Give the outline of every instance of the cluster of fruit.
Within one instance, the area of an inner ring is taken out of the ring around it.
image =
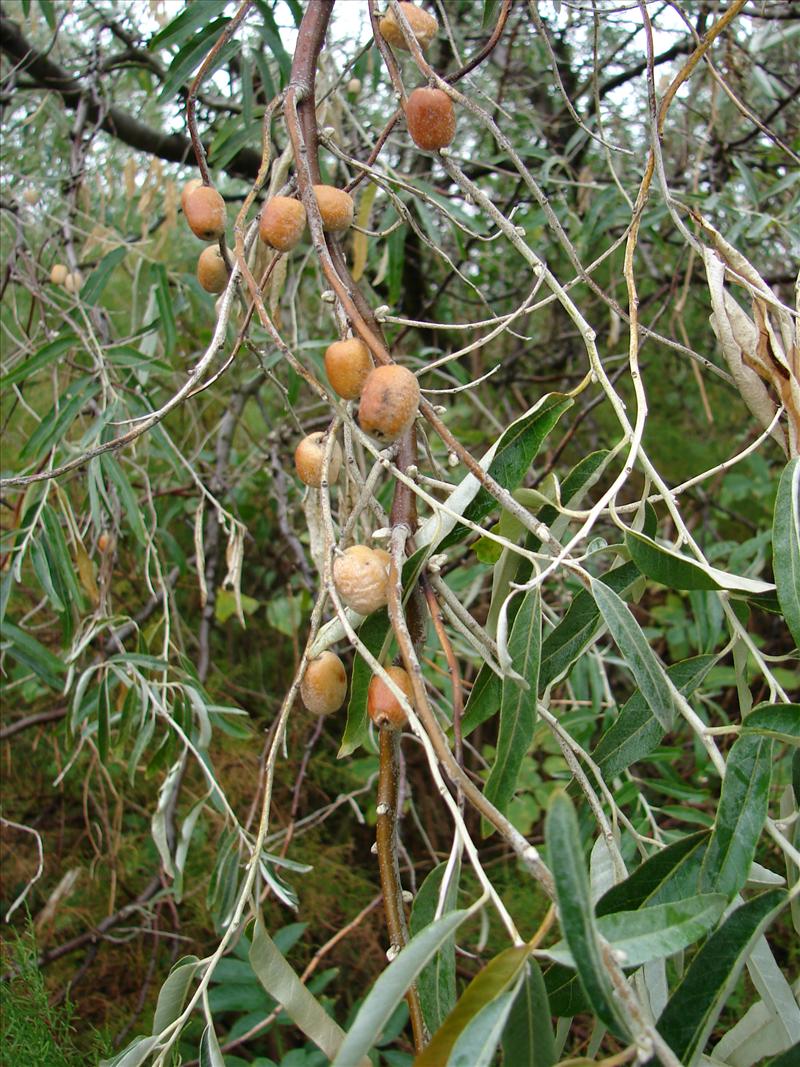
[[[348,337],[332,343],[325,352],[325,370],[332,390],[345,401],[358,401],[358,420],[362,430],[383,445],[395,442],[411,425],[419,408],[420,390],[415,374],[398,364],[374,366],[368,346],[358,337]],[[390,557],[386,551],[355,544],[337,556],[333,568],[334,586],[344,605],[365,616],[387,605]],[[422,86],[412,91],[405,102],[407,128],[416,146],[435,152],[451,144],[455,133],[455,115],[451,98],[441,89]],[[348,676],[338,655],[327,650],[308,664],[301,686],[302,701],[309,710],[322,716],[340,709],[346,697]],[[274,195],[263,207],[258,227],[261,241],[280,253],[289,253],[302,239],[307,223],[306,208],[298,198]],[[183,190],[181,205],[189,227],[201,240],[218,242],[226,230],[226,204],[217,190],[195,178]],[[312,187],[325,232],[340,236],[353,224],[354,200],[345,190],[321,184]],[[313,490],[322,487],[327,433],[315,432],[302,439],[295,452],[295,467],[302,482]],[[368,694],[368,714],[377,725],[404,726],[407,717],[389,687],[377,674],[371,681]],[[199,256],[197,276],[202,288],[211,293],[220,294],[228,284],[228,267],[217,243],[209,245]],[[420,48],[428,48],[439,29],[435,17],[405,0],[399,5]],[[410,48],[391,8],[378,23],[381,35],[393,48]],[[330,447],[327,482],[337,481],[343,461],[341,446],[335,440]],[[391,666],[386,672],[411,701],[410,677],[401,667]]]

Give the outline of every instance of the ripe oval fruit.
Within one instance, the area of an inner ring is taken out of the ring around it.
[[[344,703],[347,690],[347,677],[344,665],[338,656],[330,651],[324,651],[320,656],[312,660],[308,664],[300,686],[301,699],[308,710],[317,715],[328,715],[338,710]]]
[[[323,465],[327,439],[327,433],[320,431],[316,431],[302,439],[295,451],[295,464],[297,473],[303,483],[316,489],[321,486],[323,470]],[[329,485],[337,480],[341,467],[343,456],[341,448],[338,442],[334,440],[328,471],[328,479]]]
[[[368,615],[386,605],[388,597],[387,582],[387,574],[384,562],[374,550],[364,545],[353,545],[333,561],[333,578],[336,589],[344,604],[362,615]]]
[[[67,273],[64,279],[63,285],[66,290],[71,293],[78,293],[83,285],[83,277],[80,271],[76,271],[71,273]]]
[[[201,188],[203,184],[202,179],[198,178],[193,178],[184,185],[181,195],[181,208],[184,214],[186,214],[186,202],[188,198],[196,189]]]
[[[411,27],[413,33],[423,51],[428,48],[438,31],[438,21],[433,15],[407,0],[400,0],[399,6]],[[384,39],[395,48],[410,50],[393,10],[389,8],[379,22],[379,30]]]
[[[51,268],[50,278],[50,282],[55,285],[64,285],[66,279],[68,275],[68,268],[63,264],[56,264]]]
[[[388,576],[391,565],[391,555],[386,549],[380,548],[374,548],[373,552],[382,560]]]
[[[369,349],[358,337],[345,340],[335,342],[327,348],[324,358],[326,373],[331,386],[338,395],[345,399],[356,399],[360,394],[365,380],[373,367]]]
[[[226,287],[228,282],[228,271],[218,246],[210,244],[200,255],[197,266],[197,277],[200,284],[205,291],[215,294],[221,293]]]
[[[353,77],[347,82],[346,89],[347,93],[354,96],[358,96],[362,88],[362,83],[360,79],[356,77]]]
[[[23,198],[28,205],[33,206],[37,204],[39,200],[39,193],[34,187],[27,187],[23,193]]]
[[[184,210],[188,225],[196,236],[207,241],[213,241],[222,236],[225,230],[226,220],[226,212],[225,203],[219,192],[211,187],[202,185],[190,192],[185,201]]]
[[[382,443],[389,443],[397,439],[412,422],[416,414],[420,398],[420,389],[416,377],[406,368],[396,364],[378,366],[369,373],[362,390],[357,419],[362,429]]]
[[[111,543],[111,537],[105,530],[99,534],[97,545],[99,551],[103,553],[107,551]]]
[[[314,185],[313,189],[322,219],[324,230],[336,234],[344,233],[352,223],[354,215],[354,203],[352,197],[345,191],[329,185]]]
[[[368,688],[367,707],[369,717],[378,726],[389,725],[396,728],[401,728],[407,724],[407,716],[399,701],[379,675],[373,675]],[[394,683],[402,690],[409,702],[413,707],[413,690],[409,675],[401,666],[391,666],[385,669]]]
[[[421,87],[414,90],[409,96],[406,103],[406,117],[408,130],[416,145],[424,150],[433,151],[446,147],[452,142],[455,135],[456,125],[455,114],[452,101],[446,93],[438,88]]]
[[[306,211],[301,201],[289,197],[277,196],[270,199],[263,209],[259,225],[259,234],[262,241],[268,245],[282,252],[288,252],[298,244],[302,237],[306,224]]]

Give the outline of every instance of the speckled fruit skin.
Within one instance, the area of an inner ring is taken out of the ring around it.
[[[313,713],[321,716],[331,714],[339,709],[344,703],[347,690],[347,677],[345,668],[339,657],[331,651],[324,651],[320,656],[308,663],[300,688],[301,698],[306,708]]]
[[[354,203],[352,197],[345,191],[329,185],[314,185],[313,189],[321,215],[324,229],[329,232],[336,234],[344,233],[352,223],[354,215]]]
[[[333,577],[336,590],[344,604],[362,615],[368,615],[386,605],[388,596],[386,568],[383,561],[372,548],[364,545],[353,545],[333,561]]]
[[[420,398],[420,389],[416,378],[407,368],[393,364],[378,367],[371,371],[364,384],[361,395],[358,416],[361,428],[382,443],[390,443],[397,439],[412,422],[416,414]]]
[[[224,234],[226,222],[226,212],[224,200],[218,191],[208,186],[202,186],[191,191],[185,201],[184,211],[189,227],[196,236],[208,242],[218,239]]]
[[[184,185],[181,195],[181,208],[185,215],[186,213],[186,202],[188,198],[196,189],[201,188],[203,184],[202,179],[198,178],[193,178]]]
[[[270,199],[263,209],[259,225],[259,235],[263,242],[281,252],[287,252],[294,248],[302,238],[306,225],[306,213],[304,205],[299,200],[282,196],[277,196]]]
[[[421,87],[414,90],[409,96],[406,103],[406,118],[408,130],[416,145],[423,150],[435,151],[450,145],[454,138],[456,127],[455,113],[452,101],[444,91],[435,88]]]
[[[400,6],[422,50],[427,49],[439,30],[438,21],[432,14],[407,0],[401,0]],[[379,21],[379,30],[384,39],[395,48],[409,50],[401,29],[391,7]]]
[[[386,549],[380,548],[374,548],[373,551],[383,562],[388,575],[391,565],[391,555]]]
[[[51,283],[55,285],[63,285],[69,272],[65,264],[56,264],[51,268],[50,279]]]
[[[303,438],[295,450],[295,464],[297,473],[303,483],[313,488],[321,487],[325,449],[327,442],[325,432],[317,431]],[[343,458],[342,451],[338,441],[334,441],[328,469],[328,481],[330,485],[338,479]]]
[[[210,245],[200,254],[197,267],[197,277],[200,284],[205,291],[214,294],[220,294],[228,284],[228,272],[223,258],[217,245]]]
[[[350,400],[360,396],[364,382],[373,367],[369,349],[360,339],[351,338],[346,340],[335,342],[327,348],[324,358],[326,373],[331,386],[340,397]]]
[[[395,696],[380,676],[374,674],[368,687],[367,708],[370,718],[377,726],[388,725],[397,728],[403,728],[407,722],[406,714]],[[398,666],[389,666],[386,671],[396,685],[403,691],[409,702],[413,707],[413,691],[410,677],[404,669]]]

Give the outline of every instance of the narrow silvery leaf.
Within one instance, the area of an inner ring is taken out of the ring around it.
[[[504,1063],[524,1065],[528,1067],[551,1067],[557,1060],[548,996],[539,967],[535,960],[530,959],[526,966],[526,974],[519,988],[504,1029],[502,1039]]]
[[[796,646],[800,647],[800,456],[791,460],[782,473],[776,498],[773,525],[773,566],[779,602]]]
[[[591,903],[588,877],[583,861],[577,818],[571,801],[565,792],[556,792],[550,803],[546,820],[545,833],[548,854],[554,878],[561,927],[575,963],[581,983],[598,1018],[616,1032],[625,1032],[624,1022],[617,1015],[611,981],[603,962],[601,948]]]
[[[331,1059],[335,1056],[344,1038],[343,1031],[301,981],[267,933],[259,916],[256,921],[249,959],[254,972],[268,994],[281,1004],[296,1026]],[[361,1057],[355,1057],[352,1062],[355,1066],[361,1063]]]
[[[665,730],[671,729],[674,720],[675,706],[673,691],[663,666],[651,648],[644,634],[630,610],[621,598],[603,582],[593,579],[591,583],[592,594],[610,632],[648,705]]]
[[[380,1035],[392,1013],[421,970],[464,920],[477,910],[473,908],[452,912],[431,923],[409,942],[376,981],[360,1008],[334,1060],[332,1067],[350,1067],[361,1062]]]
[[[216,1035],[213,1026],[209,1023],[206,1027],[203,1033],[200,1044],[199,1053],[199,1063],[200,1067],[225,1067],[225,1065]]]
[[[674,549],[665,547],[643,534],[628,530],[625,535],[625,542],[634,562],[647,577],[670,588],[684,590],[703,590],[724,589],[740,593],[761,594],[769,592],[775,588],[772,584],[761,581],[727,573],[704,562],[690,559]]]
[[[173,1022],[181,1013],[189,989],[196,973],[199,961],[196,956],[191,955],[185,957],[178,961],[163,984],[159,994],[153,1022],[153,1034],[158,1034]]]
[[[170,805],[174,786],[183,766],[183,760],[180,759],[173,764],[164,780],[160,790],[157,808],[151,819],[151,832],[165,870],[170,877],[174,879],[175,873],[172,855],[167,834],[166,816]]]
[[[697,1063],[718,1017],[735,986],[742,968],[754,944],[786,903],[786,894],[781,890],[770,890],[750,900],[729,914],[724,923],[708,939],[697,953],[658,1021],[657,1027],[683,1065],[690,1067]]]
[[[492,1063],[516,995],[516,988],[503,994],[486,1005],[467,1025],[457,1039],[447,1061],[447,1067],[488,1067]]]
[[[125,1049],[114,1057],[100,1061],[99,1067],[140,1067],[146,1060],[159,1041],[158,1037],[154,1036],[138,1037]]]
[[[771,777],[772,740],[764,737],[753,735],[739,738],[731,748],[726,763],[726,772],[712,836],[703,863],[700,881],[701,890],[722,892],[731,899],[746,881],[767,814],[769,786]]]
[[[485,795],[501,811],[505,811],[513,796],[522,761],[532,741],[536,722],[536,701],[541,651],[541,602],[539,590],[535,589],[526,594],[514,620],[509,643],[509,654],[515,670],[529,684],[527,691],[510,677],[503,680],[499,731],[495,758],[485,788]]]
[[[420,972],[417,985],[423,1016],[430,1032],[435,1033],[456,1002],[456,973],[455,940],[452,935],[442,945],[433,958]],[[445,861],[433,869],[422,884],[415,898],[409,922],[412,936],[423,930],[433,921],[437,910],[442,879],[448,866]],[[455,910],[458,892],[458,863],[455,873],[448,884],[444,910],[444,915]]]

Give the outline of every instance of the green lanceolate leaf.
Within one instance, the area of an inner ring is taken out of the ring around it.
[[[701,891],[719,891],[732,898],[745,883],[754,857],[755,851],[767,814],[772,757],[772,739],[762,736],[752,735],[739,738],[732,747],[727,758],[725,776],[713,831],[704,860],[700,880]]]
[[[503,684],[502,680],[488,664],[484,663],[475,680],[465,707],[462,723],[462,734],[465,738],[482,723],[492,716],[499,708],[502,696]]]
[[[335,1056],[344,1038],[344,1033],[302,982],[268,934],[259,915],[256,920],[249,959],[254,972],[268,994],[281,1004],[296,1026],[331,1059]],[[360,1057],[353,1059],[353,1065],[360,1063]]]
[[[538,589],[526,593],[515,619],[508,644],[508,650],[514,670],[530,684],[526,691],[510,677],[503,680],[499,732],[496,755],[484,791],[486,796],[501,812],[505,812],[513,796],[522,761],[532,741],[536,719],[536,699],[541,651],[541,604],[540,593]]]
[[[657,1028],[683,1065],[691,1067],[698,1061],[710,1033],[728,997],[734,988],[741,970],[754,944],[786,902],[786,893],[781,890],[771,890],[752,899],[733,911],[719,929],[710,936],[693,960],[658,1021]]]
[[[800,457],[795,457],[785,468],[780,479],[775,505],[773,525],[773,567],[779,603],[796,646],[800,648]]]
[[[554,878],[561,928],[574,959],[581,983],[595,1013],[604,1024],[615,1032],[626,1032],[615,1012],[611,981],[604,966],[591,902],[589,881],[584,862],[576,815],[572,802],[564,792],[556,792],[550,802],[545,828],[545,836],[549,859]]]
[[[633,763],[644,758],[654,750],[664,736],[665,731],[660,721],[655,717],[641,691],[636,690],[622,708],[614,721],[601,738],[592,754],[592,758],[600,767],[605,777],[609,779],[620,773]],[[716,657],[709,655],[695,657],[667,667],[667,676],[683,696],[689,697],[702,681],[716,661]]]
[[[764,703],[755,707],[743,721],[741,731],[742,735],[758,733],[796,746],[800,744],[800,704],[772,704]]]
[[[541,692],[565,673],[583,651],[590,646],[603,628],[603,621],[597,605],[589,592],[582,590],[574,598],[564,618],[543,641],[539,686]],[[622,596],[641,575],[634,563],[627,563],[606,573],[603,577],[604,583]]]
[[[84,406],[95,396],[99,389],[99,384],[88,377],[83,377],[72,382],[64,391],[59,400],[58,406],[52,408],[20,450],[19,457],[23,460],[38,461],[51,449],[59,445]]]
[[[125,245],[114,249],[102,258],[98,265],[89,276],[81,290],[81,300],[88,304],[96,303],[102,294],[115,267],[120,263],[127,253],[128,249]]]
[[[198,957],[191,954],[177,961],[161,988],[159,993],[153,1021],[153,1035],[158,1034],[178,1018],[182,1011],[187,995],[195,976],[199,962]]]
[[[714,590],[725,589],[730,591],[754,595],[768,594],[774,588],[769,583],[729,574],[707,564],[692,560],[673,549],[662,546],[651,538],[628,529],[625,534],[625,542],[633,561],[647,577],[672,589],[687,590]]]
[[[639,625],[628,607],[616,593],[602,582],[592,579],[591,590],[600,611],[609,630],[649,707],[661,724],[665,731],[671,729],[675,712],[673,694],[663,666],[651,648]]]
[[[597,930],[610,945],[622,966],[637,967],[654,960],[665,958],[692,945],[715,925],[726,905],[726,898],[721,894],[703,894],[687,899],[628,911],[605,914],[597,920]],[[574,958],[563,941],[547,951],[547,956],[559,963],[574,966]]]
[[[429,963],[420,972],[417,982],[417,987],[424,1019],[430,1032],[435,1033],[456,1002],[456,973],[455,940],[452,936],[445,941]],[[421,886],[414,900],[409,923],[412,937],[424,929],[435,919],[442,879],[448,864],[442,863],[432,870]],[[455,910],[457,900],[459,876],[456,868],[448,886],[443,915]]]
[[[475,907],[453,912],[429,924],[409,942],[376,981],[360,1008],[331,1067],[350,1067],[359,1064],[378,1038],[399,1002],[422,969],[463,921],[475,911]]]
[[[23,381],[27,383],[39,370],[52,366],[58,358],[79,342],[76,334],[68,333],[56,338],[39,349],[36,353],[17,365],[13,370],[0,377],[0,387],[4,388]]]
[[[447,1067],[487,1067],[495,1061],[495,1053],[501,1040],[502,1034],[515,999],[516,991],[513,988],[483,1007],[467,1024],[457,1039],[447,1060]]]
[[[227,0],[204,0],[203,5],[187,4],[181,12],[164,27],[151,38],[148,46],[149,50],[183,45],[199,27],[207,24],[224,10]]]
[[[0,629],[0,635],[4,648],[16,660],[32,670],[43,681],[54,690],[60,690],[62,686],[62,676],[66,668],[62,661],[54,655],[36,639],[8,620],[4,620]]]
[[[703,830],[679,839],[653,855],[632,872],[627,879],[611,888],[601,897],[596,906],[596,915],[602,916],[615,912],[632,910],[666,902],[688,899],[695,895],[703,858],[710,838],[710,832]]]
[[[434,1035],[430,1043],[418,1057],[413,1067],[442,1067],[450,1061],[450,1055],[459,1039],[471,1022],[487,1007],[506,994],[521,976],[530,954],[529,945],[511,947],[502,952],[487,964],[470,983],[440,1028]],[[502,1026],[495,1043],[499,1042]]]
[[[551,1013],[547,993],[540,969],[535,960],[529,959],[526,968],[526,973],[515,998],[503,1031],[502,1040],[504,1063],[508,1065],[520,1065],[526,1067],[550,1067],[558,1061],[551,1021]]]

